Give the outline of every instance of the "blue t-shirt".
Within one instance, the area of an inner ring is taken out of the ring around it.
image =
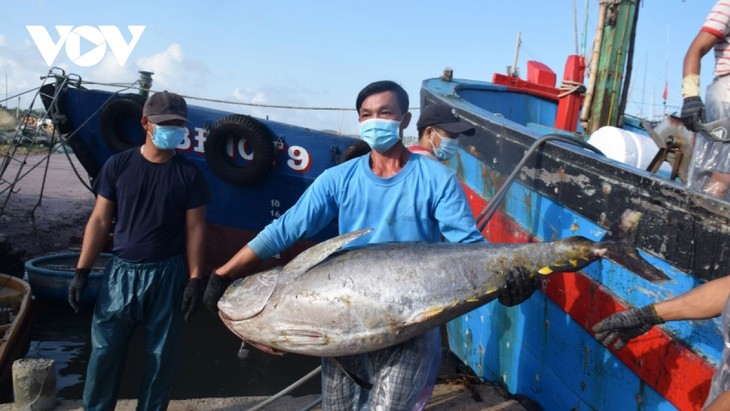
[[[449,242],[485,242],[478,229],[462,188],[453,172],[442,164],[419,155],[411,155],[404,168],[392,178],[380,178],[369,167],[370,153],[326,170],[315,180],[293,207],[271,223],[248,244],[257,257],[266,259],[286,249],[300,239],[313,236],[334,219],[338,219],[340,234],[371,227],[372,232],[350,243],[348,247],[360,245],[398,241],[440,242],[442,235]]]
[[[192,162],[180,155],[175,155],[167,162],[159,164],[146,161],[138,147],[114,155],[104,165],[93,186],[94,193],[114,203],[116,207],[113,246],[112,251],[122,259],[134,263],[159,261],[185,252],[185,211],[206,205],[211,199],[203,173]]]

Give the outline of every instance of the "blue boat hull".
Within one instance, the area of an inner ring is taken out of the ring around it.
[[[524,394],[538,401],[546,410],[648,410],[699,409],[708,393],[709,379],[721,357],[722,339],[718,320],[671,323],[654,329],[620,351],[609,351],[594,339],[590,328],[602,318],[628,307],[639,306],[684,293],[707,280],[723,276],[730,259],[730,205],[688,190],[683,185],[566,144],[548,143],[528,160],[497,212],[482,233],[494,242],[551,241],[577,234],[597,240],[627,207],[644,212],[636,239],[641,255],[672,278],[666,283],[650,283],[627,270],[606,261],[596,262],[579,273],[551,275],[544,290],[518,307],[506,308],[493,302],[448,324],[450,348],[484,377],[503,382],[511,392]],[[461,150],[449,165],[461,179],[475,215],[479,214],[536,139],[550,132],[566,133],[553,129],[557,107],[554,101],[519,90],[490,83],[461,80],[428,79],[422,84],[421,107],[438,101],[452,106],[463,118],[477,126],[476,135],[459,137]]]

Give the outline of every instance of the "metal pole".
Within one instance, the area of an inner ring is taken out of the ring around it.
[[[516,43],[516,47],[513,65],[511,71],[508,75],[515,77],[519,77],[519,72],[517,67],[518,61],[519,50],[521,43],[521,32],[518,32],[517,40]]]
[[[139,71],[140,76],[139,79],[140,87],[139,94],[146,98],[149,96],[149,92],[151,88],[152,84],[152,78],[153,72],[145,71]]]

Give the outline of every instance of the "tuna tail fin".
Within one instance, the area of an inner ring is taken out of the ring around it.
[[[650,264],[637,253],[635,246],[636,229],[643,213],[627,209],[621,216],[619,221],[614,224],[607,232],[598,245],[602,257],[622,266],[645,279],[651,282],[660,282],[669,280],[670,278],[660,270]]]

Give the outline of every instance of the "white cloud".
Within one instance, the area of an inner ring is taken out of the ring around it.
[[[115,83],[132,83],[138,76],[136,66],[125,64],[124,66],[120,66],[117,60],[112,53],[107,53],[101,62],[92,67],[91,67],[89,80],[100,82]]]
[[[205,89],[207,77],[209,76],[210,71],[204,62],[188,58],[184,54],[182,48],[179,44],[172,44],[167,49],[160,53],[147,57],[140,58],[137,62],[138,69],[153,72],[153,84],[152,88],[155,90],[168,89],[183,94],[192,94],[199,95],[201,90]]]

